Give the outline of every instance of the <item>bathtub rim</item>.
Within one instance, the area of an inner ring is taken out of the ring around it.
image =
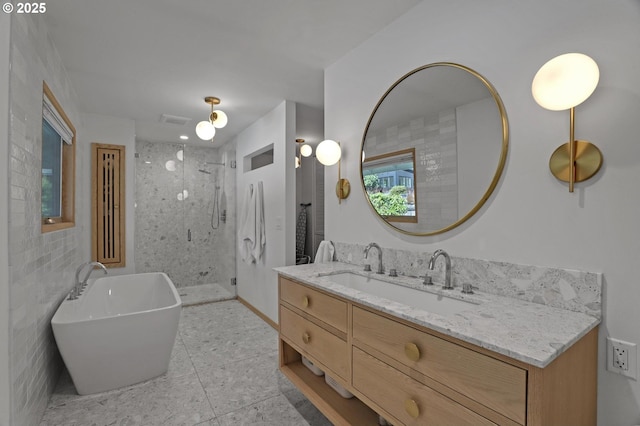
[[[51,320],[51,326],[77,324],[82,324],[115,318],[124,318],[151,312],[182,308],[182,302],[178,291],[173,282],[165,272],[147,272],[142,273],[126,274],[92,278],[87,281],[88,284],[83,293],[76,299],[70,301],[65,293],[65,297],[60,304]],[[68,312],[72,310],[78,310],[83,301],[85,296],[97,281],[108,278],[136,276],[142,275],[161,275],[168,283],[176,303],[158,308],[149,309],[109,316],[94,318],[73,318],[74,312]]]

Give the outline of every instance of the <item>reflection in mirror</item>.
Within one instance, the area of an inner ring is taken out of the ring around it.
[[[415,149],[411,148],[365,159],[362,166],[362,173],[364,186],[370,201],[377,213],[388,221],[401,222],[417,222],[416,199],[414,188],[415,178],[414,174],[415,166]]]
[[[497,93],[487,80],[470,68],[450,63],[435,63],[418,68],[405,75],[389,89],[374,108],[363,136],[361,173],[363,186],[371,207],[386,223],[404,233],[415,235],[432,235],[447,231],[463,223],[482,206],[497,184],[505,163],[508,141],[507,123],[503,105]],[[399,181],[402,176],[410,183],[411,190]]]

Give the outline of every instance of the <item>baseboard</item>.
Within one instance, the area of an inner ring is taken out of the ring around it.
[[[279,327],[277,323],[272,320],[244,299],[238,296],[237,300],[244,305],[255,314],[277,331],[279,330]]]

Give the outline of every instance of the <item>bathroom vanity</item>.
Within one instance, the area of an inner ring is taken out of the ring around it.
[[[587,425],[596,423],[597,331],[599,319],[588,315],[505,297],[485,294],[461,295],[459,288],[444,294],[438,287],[428,290],[435,296],[433,305],[453,299],[460,303],[437,314],[338,282],[337,276],[350,273],[372,281],[389,278],[361,272],[355,265],[333,263],[276,268],[279,274],[279,345],[281,370],[330,421],[337,425],[378,425],[378,414],[394,425],[494,425]],[[303,356],[348,391],[356,397],[346,400],[302,363]],[[419,281],[415,278],[398,277],[397,281],[410,287]]]

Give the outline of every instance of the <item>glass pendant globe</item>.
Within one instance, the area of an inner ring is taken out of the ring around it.
[[[312,148],[310,145],[304,144],[300,147],[300,151],[301,155],[305,157],[309,157],[312,153]]]
[[[214,110],[212,113],[212,123],[215,128],[222,128],[226,126],[228,122],[228,119],[227,114],[220,110]]]
[[[215,135],[215,127],[208,121],[202,121],[197,124],[196,129],[196,133],[200,139],[205,140],[212,140]]]
[[[555,111],[565,110],[577,106],[588,98],[594,92],[599,80],[599,69],[595,61],[588,56],[580,53],[568,53],[556,57],[544,64],[536,74],[532,83],[532,94],[537,103],[544,108]]]
[[[336,141],[330,140],[324,140],[317,146],[316,151],[316,156],[318,160],[321,163],[326,166],[330,166],[336,164],[340,160],[341,156],[341,150],[340,146]]]

